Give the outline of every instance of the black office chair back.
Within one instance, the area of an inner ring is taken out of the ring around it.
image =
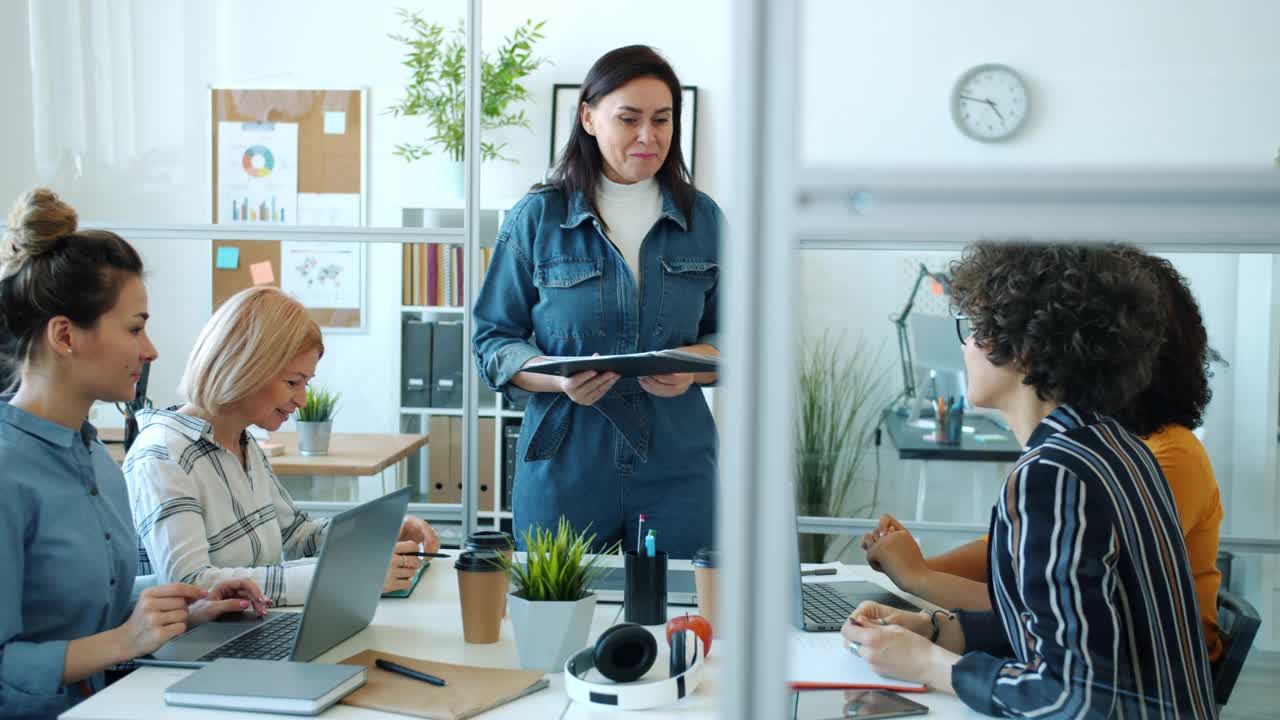
[[[1227,703],[1261,624],[1259,615],[1255,608],[1242,597],[1226,590],[1220,590],[1217,597],[1218,623],[1225,651],[1211,668],[1216,701],[1221,706]]]

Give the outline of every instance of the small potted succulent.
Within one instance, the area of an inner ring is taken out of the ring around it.
[[[508,608],[514,631],[521,668],[558,673],[571,655],[586,645],[597,598],[589,589],[590,584],[605,569],[597,564],[601,556],[591,554],[597,535],[588,533],[588,528],[577,534],[562,515],[555,531],[536,527],[527,529],[521,534],[526,551],[523,563],[519,557],[501,559],[511,578],[513,589],[508,596]],[[615,544],[603,554],[616,553],[620,545]]]
[[[307,456],[321,456],[327,454],[329,445],[333,418],[340,395],[318,386],[308,386],[305,403],[297,410],[298,446],[300,454]]]

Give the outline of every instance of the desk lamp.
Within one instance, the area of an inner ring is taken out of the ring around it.
[[[914,363],[908,337],[907,320],[914,306],[917,295],[923,281],[928,278],[940,285],[943,293],[949,295],[951,291],[950,278],[946,273],[930,271],[922,262],[905,305],[899,314],[890,318],[896,330],[903,383],[903,389],[893,400],[894,405],[900,400],[908,402],[918,397],[914,374]]]

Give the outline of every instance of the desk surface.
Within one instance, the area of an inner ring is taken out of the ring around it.
[[[270,435],[272,442],[281,442],[284,446],[284,454],[268,458],[273,471],[278,475],[308,475],[367,476],[374,475],[402,460],[428,444],[428,435],[419,434],[332,433],[329,454],[324,456],[302,456],[297,449],[297,434],[293,432],[275,432]],[[117,463],[123,463],[124,447],[119,442],[123,437],[123,428],[101,428],[98,435],[105,441],[117,441],[107,443],[108,450]]]
[[[434,561],[409,599],[383,599],[370,626],[319,657],[318,662],[336,662],[368,648],[445,662],[505,668],[518,668],[518,659],[510,619],[504,619],[498,644],[470,645],[463,642],[456,576],[449,560]],[[573,704],[564,693],[563,673],[549,674],[551,687],[479,716],[486,719],[571,718],[714,718],[718,716],[720,656],[732,642],[717,636],[698,691],[678,703],[648,711],[624,712]],[[163,704],[163,690],[192,671],[144,666],[60,717],[69,720],[114,720],[128,718],[276,718],[281,716],[226,712],[208,709],[174,707]],[[933,692],[910,696],[929,707],[931,718],[965,718],[978,717],[955,696]],[[321,715],[326,718],[391,720],[402,716],[338,704]],[[590,635],[591,641],[621,619],[622,606],[597,604]],[[887,577],[864,566],[840,566],[839,575],[867,579],[892,587]],[[660,657],[653,672],[655,678],[665,671],[666,661]],[[685,609],[672,606],[672,614],[681,614]]]
[[[908,423],[908,416],[897,414],[893,408],[883,414],[883,423],[901,459],[918,460],[974,461],[993,462],[1014,462],[1024,453],[1012,433],[998,426],[989,418],[977,415],[966,415],[963,425],[974,428],[974,432],[962,432],[962,442],[958,445],[941,445],[924,437],[933,433],[933,421],[931,417],[918,419],[915,424]]]

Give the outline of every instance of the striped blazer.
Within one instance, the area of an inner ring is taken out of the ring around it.
[[[1151,452],[1140,440],[1112,420],[1063,405],[1047,416],[1031,435],[1026,452],[1008,475],[990,523],[990,591],[993,613],[959,612],[967,651],[951,672],[956,693],[971,707],[987,714],[1026,717],[1214,718],[1217,712],[1189,563],[1172,494]]]
[[[235,456],[215,443],[210,423],[170,410],[144,410],[138,414],[140,432],[125,461],[124,470],[140,547],[140,574],[155,572],[161,582],[188,582],[209,590],[222,579],[250,577],[276,605],[296,605],[304,603],[318,553],[328,526],[328,520],[313,520],[297,508],[272,471],[264,453],[246,432],[241,439],[247,466],[241,466]]]

